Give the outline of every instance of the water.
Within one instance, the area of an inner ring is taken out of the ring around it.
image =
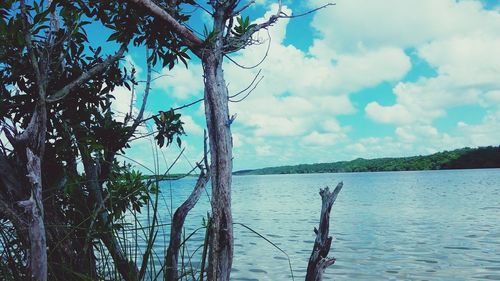
[[[303,280],[308,260],[315,239],[313,228],[318,225],[321,202],[318,190],[327,185],[333,187],[341,180],[345,184],[332,210],[330,232],[334,237],[330,255],[337,258],[337,262],[327,270],[324,280],[500,280],[500,169],[474,170],[324,174],[252,176],[237,176],[233,178],[233,213],[235,222],[245,224],[272,241],[289,255],[295,280]],[[242,226],[235,225],[235,251],[231,280],[291,280],[287,257],[267,242]],[[172,191],[172,202],[175,208],[187,197],[194,185],[195,179],[191,178],[162,186],[161,214],[167,222]],[[205,193],[199,203],[188,217],[186,225],[188,233],[201,225],[202,218],[210,206]],[[204,234],[202,229],[190,239],[188,248],[191,255],[202,242]],[[168,239],[160,233],[154,247],[158,253],[162,253]],[[194,255],[193,266],[199,267],[199,249]]]

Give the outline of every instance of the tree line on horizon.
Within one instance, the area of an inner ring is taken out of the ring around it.
[[[343,161],[328,163],[304,164],[273,167],[251,170],[243,170],[234,172],[234,175],[255,175],[280,174],[329,173],[358,172],[401,171],[434,170],[461,169],[494,168],[500,168],[500,146],[486,146],[488,147],[471,148],[467,147],[450,151],[445,151],[423,156],[400,157],[394,158],[387,158],[367,159],[359,158],[349,161]]]

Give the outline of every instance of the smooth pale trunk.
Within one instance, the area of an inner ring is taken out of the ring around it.
[[[47,260],[46,237],[43,216],[44,215],[42,198],[41,161],[40,157],[32,152],[30,148],[27,148],[27,170],[29,179],[31,183],[32,194],[29,199],[21,203],[29,215],[29,224],[30,254],[30,262],[31,280],[35,281],[43,281],[47,280]]]
[[[210,245],[208,270],[207,274],[208,280],[229,280],[231,270],[233,255],[233,225],[231,209],[232,141],[230,128],[228,102],[228,91],[224,80],[222,66],[222,55],[220,51],[209,51],[210,53],[204,56],[202,60],[203,64],[205,91],[205,111],[210,143],[212,183],[212,222],[210,228],[209,245]]]

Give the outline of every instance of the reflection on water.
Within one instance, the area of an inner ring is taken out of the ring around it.
[[[286,252],[291,260],[296,280],[303,280],[308,260],[315,239],[313,229],[318,224],[321,202],[318,190],[326,185],[334,187],[338,181],[344,181],[344,187],[332,209],[331,229],[334,239],[331,254],[337,258],[337,263],[327,270],[325,280],[500,280],[500,169],[478,170],[328,174],[252,176],[233,177],[233,204],[234,221],[245,225],[260,233]],[[235,255],[231,280],[291,280],[287,257],[272,245],[240,225],[235,225]],[[169,221],[170,191],[174,207],[178,206],[188,195],[196,179],[186,179],[179,182],[165,184],[162,188],[161,212],[164,223]],[[201,226],[203,216],[209,208],[208,195],[204,195],[187,219],[186,232],[190,232]],[[199,267],[200,246],[204,237],[204,229],[196,233],[189,241],[187,252],[194,257],[192,262],[194,268]],[[169,228],[159,233],[155,247],[158,253],[163,253]]]

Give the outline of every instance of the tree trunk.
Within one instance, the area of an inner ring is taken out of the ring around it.
[[[222,31],[220,33],[218,41],[213,49],[209,49],[202,59],[204,75],[205,93],[205,111],[210,143],[212,186],[212,223],[210,229],[209,250],[208,280],[229,280],[233,256],[233,225],[231,209],[232,141],[230,128],[231,122],[229,117],[228,100],[228,91],[224,79],[222,67],[223,58],[222,51]],[[214,15],[215,19],[214,30],[224,30],[223,17]],[[216,17],[221,18],[219,22]]]
[[[165,260],[165,274],[164,279],[165,281],[178,280],[178,259],[180,244],[181,246],[182,231],[186,216],[195,205],[199,199],[204,188],[210,176],[202,171],[192,192],[188,198],[176,211],[172,219],[172,225],[170,235],[170,239]]]
[[[112,230],[107,209],[106,209],[101,187],[99,184],[98,167],[88,149],[83,144],[79,146],[86,176],[87,184],[89,188],[89,206],[94,210],[96,217],[97,215],[96,221],[105,231],[98,232],[99,237],[108,250],[115,264],[117,270],[126,281],[134,281],[138,279],[138,270],[135,264],[131,263],[122,249]],[[93,231],[91,228],[89,231]]]
[[[322,198],[322,207],[320,217],[319,230],[315,228],[316,237],[313,250],[310,257],[307,270],[306,281],[322,281],[322,276],[326,268],[335,263],[335,258],[331,258],[327,257],[330,250],[332,239],[329,235],[329,222],[331,209],[338,195],[342,188],[343,184],[341,181],[331,193],[328,187],[319,191]]]
[[[30,270],[31,280],[42,281],[47,280],[47,255],[45,229],[43,218],[42,186],[41,181],[41,161],[40,157],[32,152],[30,148],[27,148],[27,169],[28,175],[31,185],[31,195],[29,199],[18,203],[23,207],[29,218],[28,228],[30,243]]]
[[[16,142],[26,146],[25,152],[26,154],[26,171],[31,193],[30,198],[26,200],[18,202],[19,206],[22,206],[27,216],[28,226],[28,234],[30,241],[30,258],[29,263],[31,280],[42,281],[47,281],[47,253],[45,228],[43,219],[44,215],[42,195],[42,160],[45,148],[47,115],[45,102],[41,99],[36,106],[26,130],[20,135],[16,137]]]

